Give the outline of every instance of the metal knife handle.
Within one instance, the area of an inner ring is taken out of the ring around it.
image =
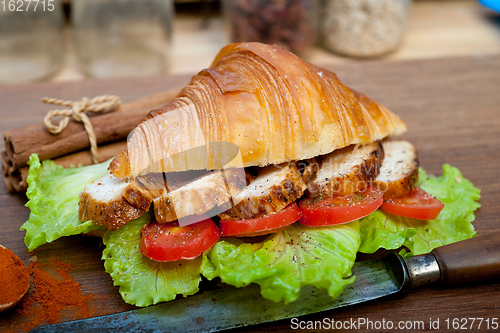
[[[477,237],[440,247],[435,249],[431,252],[437,259],[441,273],[440,281],[445,284],[457,284],[500,279],[500,231],[492,234]]]
[[[406,258],[400,257],[405,266],[408,277],[410,289],[411,290],[434,283],[439,281],[441,276],[440,269],[438,262],[433,254],[429,253],[427,254],[419,255]]]

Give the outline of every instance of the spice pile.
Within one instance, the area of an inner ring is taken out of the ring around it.
[[[79,283],[74,280],[68,273],[71,268],[69,264],[56,259],[52,259],[47,263],[34,262],[29,265],[28,270],[33,280],[34,290],[30,297],[23,300],[18,311],[29,318],[29,323],[22,325],[21,330],[29,330],[44,323],[55,323],[59,321],[63,310],[74,309],[80,312],[81,318],[87,318],[96,315],[90,312],[89,305],[89,300],[96,299],[105,299],[105,296],[94,294],[83,294]]]
[[[16,256],[13,252],[6,248],[0,246],[0,305],[9,304],[16,301],[25,293],[29,286],[30,282],[30,278],[26,267],[19,257]]]

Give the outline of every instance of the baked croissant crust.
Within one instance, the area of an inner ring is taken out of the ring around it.
[[[127,149],[118,155],[110,165],[110,173],[120,178],[137,176],[149,173],[206,169],[217,169],[231,161],[239,166],[262,166],[312,158],[352,144],[365,144],[380,140],[389,135],[399,135],[406,131],[406,126],[398,117],[383,106],[370,98],[343,85],[334,73],[308,63],[281,47],[256,43],[242,43],[225,46],[220,52],[209,69],[201,70],[172,102],[157,110],[153,110],[129,136]],[[208,143],[233,143],[230,147],[216,148]],[[230,152],[235,146],[238,153]]]

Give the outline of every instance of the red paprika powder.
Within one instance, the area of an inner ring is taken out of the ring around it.
[[[0,245],[0,304],[3,305],[9,304],[20,299],[28,289],[30,282],[30,278],[26,267],[19,257],[15,255],[12,251]]]
[[[64,309],[72,308],[80,312],[80,318],[87,318],[92,315],[89,310],[89,300],[94,299],[105,299],[105,297],[95,294],[83,294],[81,290],[81,285],[72,278],[68,273],[72,267],[70,264],[51,258],[47,263],[33,262],[28,266],[29,274],[33,279],[34,291],[29,297],[25,299],[21,305],[20,313],[28,317],[29,323],[20,327],[23,330],[28,330],[43,323],[55,323],[59,321],[61,314]]]

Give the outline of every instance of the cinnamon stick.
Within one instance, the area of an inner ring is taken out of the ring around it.
[[[26,191],[28,186],[27,179],[29,168],[27,165],[18,169],[14,168],[11,168],[6,176],[4,174],[4,181],[9,192],[22,192]],[[83,165],[83,166],[92,164],[92,157],[89,150],[85,150],[70,154],[57,158],[53,159],[54,162],[64,167]],[[99,147],[99,163],[103,162],[113,157],[126,148],[126,140],[112,143]]]
[[[1,153],[2,161],[2,165],[3,175],[7,177],[9,169],[11,166],[8,159],[7,155],[5,151],[2,151]]]
[[[50,134],[43,123],[7,132],[4,137],[6,150],[1,153],[4,182],[9,192],[20,191],[26,191],[28,170],[27,162],[31,153],[37,153],[41,160],[52,159],[57,163],[65,167],[78,164],[87,165],[93,164],[90,151],[85,151],[90,145],[87,134],[82,124],[71,120],[65,130],[56,135]],[[106,161],[125,149],[127,136],[151,110],[162,106],[169,102],[181,91],[180,87],[164,92],[158,93],[121,106],[113,112],[96,116],[90,117],[99,147],[99,162]]]
[[[15,189],[11,180],[8,175],[6,176],[4,176],[4,182],[8,192],[16,192],[16,189]]]
[[[82,124],[72,120],[63,132],[56,135],[50,134],[43,123],[7,132],[4,137],[7,159],[16,170],[26,165],[31,153],[38,153],[40,160],[51,159],[90,147],[89,140]],[[175,89],[152,95],[124,105],[119,107],[116,111],[96,116],[90,117],[98,144],[126,139],[131,130],[137,126],[150,110],[161,107],[172,99],[179,93],[180,89]]]

